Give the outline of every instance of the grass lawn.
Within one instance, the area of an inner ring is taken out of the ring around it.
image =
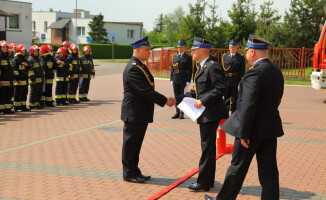
[[[117,63],[128,63],[130,59],[94,59],[94,61],[104,62]]]

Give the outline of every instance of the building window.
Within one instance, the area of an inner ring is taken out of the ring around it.
[[[11,29],[20,29],[19,19],[19,15],[17,14],[12,14],[12,16],[8,17],[8,21],[7,23],[8,25],[7,24],[8,27],[6,28]]]
[[[62,29],[53,29],[55,30],[54,35],[54,37],[58,37],[62,38]]]
[[[47,32],[47,26],[48,28],[47,24],[47,21],[44,21],[44,32]]]
[[[134,30],[127,30],[127,38],[133,39],[134,37]]]
[[[85,36],[85,27],[77,27],[77,35],[80,36]]]
[[[34,21],[32,21],[32,30],[35,31],[36,29],[36,22]]]

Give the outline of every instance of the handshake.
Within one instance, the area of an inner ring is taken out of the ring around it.
[[[176,101],[175,98],[171,97],[169,97],[166,103],[167,106],[171,107],[176,105]]]

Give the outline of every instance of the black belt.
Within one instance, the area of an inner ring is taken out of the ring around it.
[[[180,73],[188,73],[188,70],[178,70],[175,72]]]
[[[225,73],[225,76],[231,77],[234,76],[238,76],[240,74],[238,73]]]

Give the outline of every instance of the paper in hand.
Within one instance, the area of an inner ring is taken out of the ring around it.
[[[185,97],[183,100],[177,107],[183,112],[191,119],[194,121],[196,121],[198,117],[200,117],[203,112],[204,112],[205,108],[203,105],[200,109],[199,107],[199,109],[194,106],[196,99],[188,97]]]

